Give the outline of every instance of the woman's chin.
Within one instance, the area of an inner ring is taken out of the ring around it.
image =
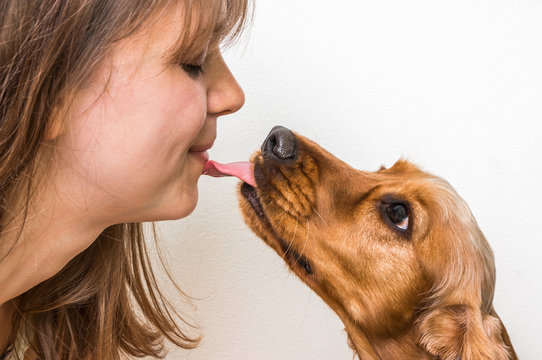
[[[156,211],[156,215],[153,221],[170,220],[177,220],[185,217],[191,214],[195,209],[197,205],[198,199],[198,191],[196,187],[194,190],[189,193],[184,193],[178,201],[169,203]]]
[[[137,195],[132,192],[131,199],[131,209],[123,213],[128,217],[125,222],[146,222],[168,220],[177,220],[185,217],[189,215],[195,210],[198,200],[198,182],[202,170],[200,164],[192,163],[190,167],[185,167],[182,175],[174,180],[156,187],[157,190],[150,191],[143,195],[143,192],[139,192],[140,197],[136,201]],[[136,215],[130,217],[128,214]]]
[[[184,191],[178,193],[165,195],[158,201],[156,201],[151,205],[148,201],[146,206],[138,211],[132,211],[133,216],[123,218],[121,222],[125,223],[132,222],[150,222],[168,220],[177,220],[185,217],[191,214],[196,208],[198,200],[198,190],[195,185],[192,189],[184,189]]]

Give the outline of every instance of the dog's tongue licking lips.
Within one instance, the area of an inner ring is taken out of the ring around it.
[[[250,162],[237,162],[226,164],[222,164],[212,160],[208,160],[204,168],[203,174],[215,177],[230,176],[234,176],[254,187],[257,187],[254,179],[253,164]]]

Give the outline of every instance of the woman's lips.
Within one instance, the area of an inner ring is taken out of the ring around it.
[[[200,160],[204,165],[208,162],[209,158],[209,155],[207,151],[190,151],[189,153],[191,154]]]
[[[203,145],[196,145],[189,148],[189,152],[203,152],[208,150],[213,147],[214,142],[213,142]]]
[[[188,149],[188,152],[199,159],[203,164],[205,166],[209,159],[209,155],[207,151],[208,150],[212,147],[214,142],[212,142],[202,145],[197,145],[193,146]]]

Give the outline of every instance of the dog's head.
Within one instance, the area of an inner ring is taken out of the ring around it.
[[[240,188],[240,204],[246,222],[251,229],[281,256],[292,270],[298,276],[331,306],[348,328],[360,327],[370,341],[391,337],[405,331],[414,331],[419,342],[430,354],[446,359],[466,359],[507,358],[496,356],[506,353],[501,337],[500,321],[493,314],[492,303],[495,280],[495,270],[492,252],[467,205],[446,181],[422,171],[409,162],[401,160],[388,169],[382,168],[375,172],[359,171],[341,161],[313,142],[282,127],[275,127],[264,142],[261,149],[252,157],[256,187],[243,183]]]

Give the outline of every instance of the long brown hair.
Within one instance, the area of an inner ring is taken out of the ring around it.
[[[180,35],[177,56],[186,57],[202,42],[221,43],[224,39],[233,40],[241,31],[248,17],[249,0],[226,0],[224,9],[222,1],[210,0],[51,0],[30,1],[1,0],[0,5],[0,264],[14,245],[7,246],[2,240],[9,224],[11,229],[15,219],[23,218],[23,223],[17,225],[21,230],[35,185],[48,158],[44,139],[58,108],[67,103],[101,63],[112,44],[139,30],[156,15],[181,1],[184,10],[183,27],[190,30]],[[186,329],[191,327],[173,307],[159,289],[145,240],[142,223],[117,224],[106,229],[91,246],[69,262],[61,272],[15,299],[16,309],[13,319],[11,344],[1,358],[50,359],[118,359],[124,356],[164,356],[164,343],[166,339],[183,348],[192,348],[198,345],[199,337],[190,335]]]

